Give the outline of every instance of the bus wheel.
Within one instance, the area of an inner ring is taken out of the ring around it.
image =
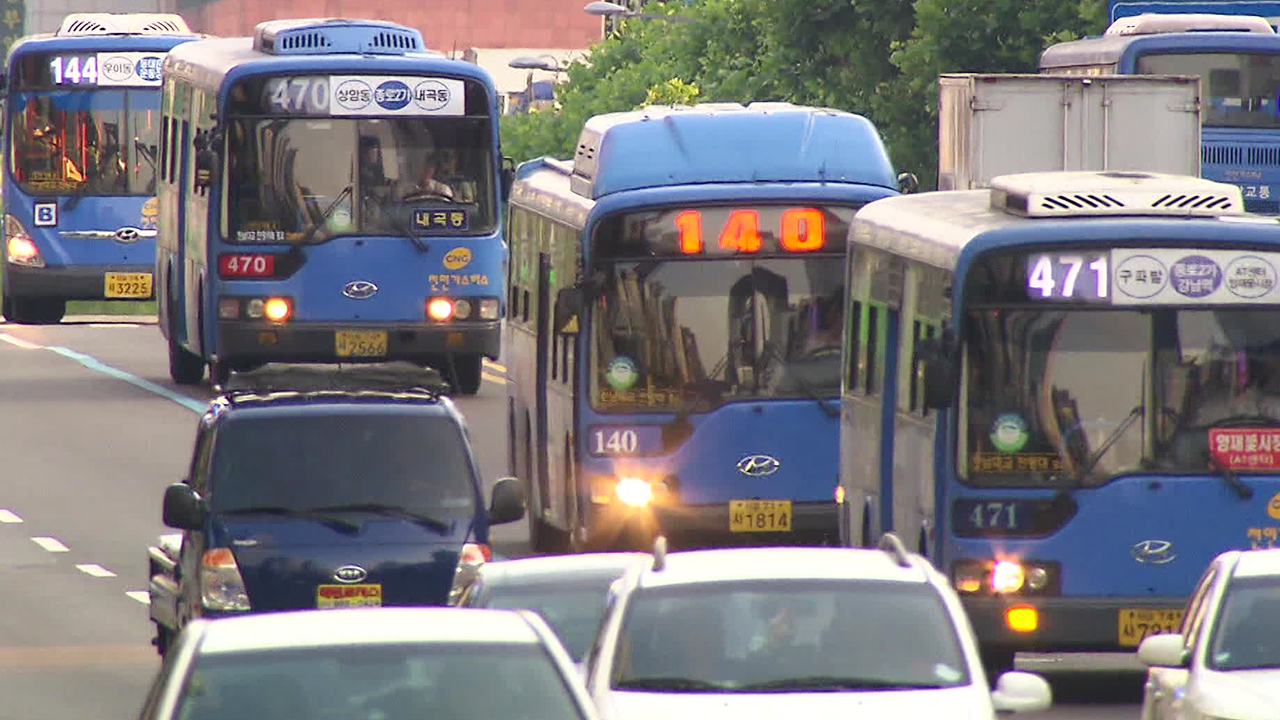
[[[224,385],[228,382],[231,369],[230,364],[224,360],[218,360],[220,361],[208,363],[210,382],[215,385]]]
[[[5,317],[16,324],[42,325],[59,323],[65,315],[65,301],[55,298],[10,298],[6,297],[4,303]]]
[[[177,343],[171,331],[168,341],[169,359],[169,370],[172,381],[180,385],[190,385],[199,383],[203,378],[205,370],[205,363],[200,357],[188,351]]]
[[[462,395],[476,395],[480,389],[482,378],[482,366],[483,360],[481,355],[455,354],[447,356],[445,363],[447,370],[446,377],[454,393]]]

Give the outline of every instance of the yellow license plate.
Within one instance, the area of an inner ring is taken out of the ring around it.
[[[1123,647],[1137,647],[1145,637],[1152,635],[1178,632],[1183,616],[1183,609],[1156,609],[1152,608],[1130,609],[1119,610],[1118,625],[1118,644]]]
[[[327,584],[317,586],[317,608],[323,609],[354,607],[382,606],[382,584],[359,584],[349,585]]]
[[[380,357],[387,355],[388,343],[388,336],[386,331],[335,331],[335,352],[338,357]]]
[[[124,298],[147,299],[153,295],[152,285],[152,273],[119,273],[107,272],[105,278],[104,297],[109,298]]]
[[[769,500],[732,500],[730,504],[730,532],[787,532],[792,530],[792,505],[791,501]]]

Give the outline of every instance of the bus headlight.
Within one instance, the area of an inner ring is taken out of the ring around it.
[[[29,267],[45,267],[45,261],[41,256],[37,247],[18,220],[10,214],[5,214],[6,259],[8,263]]]
[[[471,301],[461,298],[454,301],[453,306],[453,313],[454,317],[460,320],[464,320],[470,317],[472,309]]]
[[[283,298],[274,297],[265,299],[263,306],[263,314],[266,319],[272,322],[282,322],[288,319],[291,314],[291,304],[287,299]]]
[[[483,320],[496,320],[499,316],[499,300],[496,298],[482,298],[480,301],[479,317]]]
[[[631,477],[624,477],[619,479],[615,488],[616,495],[622,503],[631,507],[644,507],[649,505],[653,498],[653,490],[649,482],[642,479]]]
[[[288,320],[292,314],[292,300],[285,297],[247,298],[223,296],[218,299],[217,309],[219,319],[226,320],[237,320],[241,319],[258,320],[264,319],[274,323],[282,323]]]
[[[429,319],[440,322],[449,321],[454,315],[454,304],[449,298],[439,297],[429,299],[426,305],[426,314]]]
[[[953,585],[959,593],[969,595],[1057,595],[1060,591],[1060,570],[1057,563],[1000,559],[996,560],[962,560],[955,563],[952,570]]]

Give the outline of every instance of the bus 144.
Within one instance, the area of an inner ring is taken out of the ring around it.
[[[68,15],[55,33],[26,37],[14,45],[6,63],[4,132],[8,161],[3,172],[5,254],[0,281],[3,288],[3,314],[12,322],[35,324],[56,323],[65,315],[67,300],[146,300],[153,297],[153,267],[158,210],[155,196],[162,58],[174,46],[197,39],[179,15],[85,13]]]
[[[949,267],[951,331],[912,354],[904,347],[897,357],[923,361],[918,387],[925,408],[938,408],[935,461],[937,533],[928,550],[936,565],[950,574],[972,620],[989,667],[1008,667],[1015,651],[1133,651],[1145,635],[1178,629],[1184,603],[1204,568],[1223,549],[1274,546],[1280,521],[1280,333],[1273,318],[1280,309],[1280,222],[1244,213],[1240,188],[1197,178],[1139,173],[1100,172],[1011,175],[994,178],[990,190],[954,191],[880,201],[864,208],[853,220],[856,254],[893,254],[911,264],[927,253],[930,266]],[[895,477],[894,490],[921,482],[914,472]]]
[[[896,177],[874,126],[859,115],[783,104],[662,107],[598,116],[585,123],[572,164],[544,158],[521,165],[512,192],[508,383],[510,456],[515,475],[530,481],[532,543],[537,549],[649,546],[655,532],[685,545],[837,541],[835,501],[844,242],[847,224],[859,205],[897,193],[913,176]]]
[[[179,48],[164,63],[160,236],[156,264],[160,326],[169,344],[171,378],[180,383],[198,383],[207,363],[216,382],[232,371],[266,363],[338,363],[404,360],[439,368],[456,392],[473,395],[480,387],[482,358],[499,356],[505,253],[501,232],[502,203],[509,176],[499,155],[495,92],[490,76],[477,66],[425,50],[419,31],[380,20],[275,20],[260,24],[252,37],[204,40]]]

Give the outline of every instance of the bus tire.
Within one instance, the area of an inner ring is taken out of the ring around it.
[[[177,343],[171,333],[168,341],[169,349],[169,372],[173,383],[181,385],[192,385],[197,384],[203,379],[205,371],[205,363],[200,357],[191,353]]]
[[[482,382],[482,371],[483,357],[478,354],[456,354],[448,357],[446,361],[447,372],[446,377],[454,394],[463,395],[474,395],[478,393]]]
[[[230,364],[224,360],[220,360],[215,362],[209,362],[208,367],[210,382],[214,385],[224,385],[228,382],[231,370]]]
[[[57,324],[64,318],[66,306],[65,301],[59,298],[18,298],[6,297],[4,301],[4,314],[8,320],[17,324],[36,325]]]

